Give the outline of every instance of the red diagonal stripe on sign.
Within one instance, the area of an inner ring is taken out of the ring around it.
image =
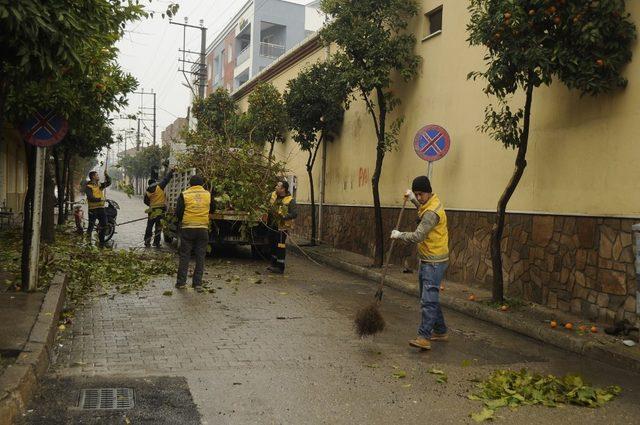
[[[29,131],[26,136],[26,140],[30,140],[40,129],[44,129],[50,133],[52,137],[56,134],[56,130],[53,128],[49,122],[49,119],[53,117],[52,112],[49,112],[46,116],[42,116],[40,113],[36,113],[36,117],[37,121],[32,127]]]
[[[432,139],[426,132],[422,135],[427,141],[427,143],[421,150],[422,153],[425,153],[430,147],[434,147],[437,153],[441,153],[443,151],[437,146],[436,142],[440,140],[440,139],[445,136],[440,132],[438,132],[436,136]]]

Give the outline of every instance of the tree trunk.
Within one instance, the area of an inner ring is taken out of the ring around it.
[[[501,243],[503,235],[507,205],[522,177],[527,164],[526,159],[528,144],[530,124],[530,118],[533,90],[533,86],[530,82],[527,87],[525,104],[523,129],[515,163],[515,170],[497,205],[497,211],[496,222],[493,227],[491,237],[491,250],[493,274],[492,299],[495,302],[504,302],[504,283],[502,262]]]
[[[55,203],[54,184],[51,171],[51,163],[49,160],[49,155],[47,150],[45,162],[43,192],[42,215],[41,236],[41,240],[50,244],[55,242]]]
[[[317,231],[316,212],[315,207],[314,186],[313,179],[312,166],[307,165],[306,169],[308,174],[310,187],[311,212],[311,231],[310,244],[313,246],[317,244]]]
[[[35,162],[36,158],[35,153],[36,148],[28,143],[24,143],[28,174],[28,178],[27,191],[25,195],[23,221],[22,243],[21,264],[21,272],[22,290],[26,292],[28,290],[29,274],[29,254],[31,246],[33,205],[35,184]]]
[[[374,267],[382,267],[384,254],[384,240],[382,214],[379,190],[379,185],[385,152],[386,112],[386,104],[384,98],[384,94],[381,87],[377,87],[376,91],[378,103],[379,115],[379,124],[376,130],[377,134],[376,159],[375,169],[372,178],[372,189],[374,205],[375,239]]]

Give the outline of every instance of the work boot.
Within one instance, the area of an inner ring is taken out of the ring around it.
[[[186,287],[186,283],[179,283],[179,282],[175,284],[175,287],[178,289],[184,289]]]
[[[433,333],[431,337],[428,339],[431,341],[436,341],[443,342],[448,341],[448,334],[446,333],[441,334],[435,333]]]
[[[267,270],[272,273],[277,274],[283,274],[284,272],[284,270],[276,267],[270,266],[266,268],[268,269]]]
[[[419,336],[417,338],[409,341],[409,345],[415,347],[419,348],[423,350],[430,350],[431,348],[430,342],[426,338]]]
[[[146,243],[144,244],[146,248],[150,248],[151,246],[152,245],[148,242],[144,242]]]
[[[193,289],[197,292],[203,292],[203,288],[201,284],[193,284]]]

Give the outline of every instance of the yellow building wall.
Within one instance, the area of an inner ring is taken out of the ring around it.
[[[0,145],[0,206],[4,207],[11,208],[13,212],[23,212],[24,197],[27,189],[27,172],[25,155],[23,143],[18,133],[6,127],[2,143]]]
[[[397,206],[403,201],[401,195],[415,176],[426,173],[427,164],[415,156],[412,143],[416,131],[427,124],[437,124],[446,128],[451,136],[452,146],[447,156],[434,164],[432,183],[448,209],[477,210],[493,210],[513,171],[515,154],[477,130],[489,99],[482,92],[483,82],[467,81],[469,71],[484,69],[482,48],[470,48],[467,42],[468,2],[457,0],[422,0],[420,14],[411,21],[410,28],[417,36],[416,53],[423,58],[419,77],[408,83],[396,83],[392,89],[403,101],[395,112],[405,117],[397,150],[386,154],[380,186],[382,205]],[[557,214],[640,217],[640,181],[635,160],[640,153],[640,63],[636,56],[625,70],[629,83],[627,89],[595,98],[583,97],[557,83],[534,91],[528,167],[509,205],[509,210]],[[375,136],[371,118],[360,100],[352,103],[346,115],[342,135],[327,147],[326,203],[342,205],[372,205],[371,178],[375,163]],[[308,184],[304,167],[305,156],[290,139],[275,150],[279,158],[288,160],[289,167],[298,178],[298,201],[308,201]],[[280,91],[306,65],[327,56],[324,48],[273,78],[272,82]],[[423,14],[443,4],[443,34],[421,41],[427,21]],[[627,8],[640,28],[640,2],[627,2]],[[321,166],[319,158],[315,168],[317,185]],[[523,104],[523,97],[515,97],[514,105]],[[240,100],[241,108],[246,108],[247,96]],[[636,43],[634,53],[640,53]]]

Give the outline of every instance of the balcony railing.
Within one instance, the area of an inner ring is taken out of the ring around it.
[[[247,60],[249,59],[250,53],[250,48],[249,50],[250,45],[248,45],[239,53],[236,59],[236,66],[238,66],[242,64]]]
[[[260,45],[260,55],[264,57],[271,58],[277,58],[282,55],[285,51],[285,46],[271,43],[261,42]]]

